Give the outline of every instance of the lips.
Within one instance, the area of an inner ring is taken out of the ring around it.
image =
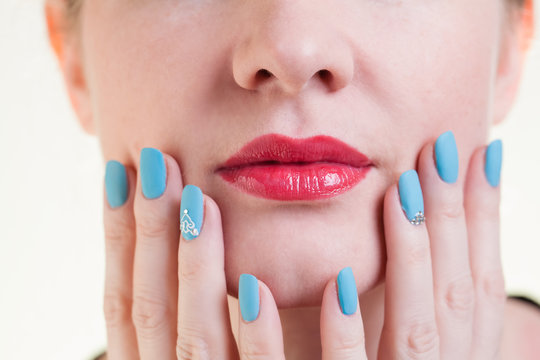
[[[332,197],[349,190],[365,178],[372,165],[369,158],[352,147],[333,137],[322,135],[304,139],[295,139],[279,134],[269,134],[257,138],[247,144],[217,169],[217,173],[226,181],[239,190],[255,196],[271,199],[288,201],[293,200],[312,200]]]

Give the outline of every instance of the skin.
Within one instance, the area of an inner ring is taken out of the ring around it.
[[[106,233],[123,234],[132,240],[123,258],[108,257],[107,277],[128,284],[132,270],[136,289],[138,274],[149,273],[148,283],[163,275],[163,293],[178,302],[176,281],[183,276],[175,254],[189,258],[178,243],[177,215],[182,185],[191,184],[201,187],[221,224],[203,225],[215,232],[207,238],[222,239],[223,281],[218,282],[222,297],[216,301],[214,322],[228,323],[225,292],[234,315],[240,273],[253,273],[260,281],[266,317],[267,333],[232,317],[235,338],[265,340],[290,358],[318,358],[322,347],[328,359],[339,359],[338,355],[330,355],[335,334],[344,327],[366,335],[365,351],[370,359],[377,355],[379,342],[387,349],[398,349],[399,336],[391,332],[411,320],[398,317],[407,302],[422,304],[429,323],[439,322],[440,338],[438,345],[426,350],[427,357],[440,354],[456,358],[456,343],[461,354],[493,355],[501,335],[504,285],[501,278],[487,298],[475,291],[476,301],[486,312],[467,313],[476,321],[456,326],[451,315],[443,321],[440,306],[450,285],[464,278],[474,283],[489,270],[502,275],[498,253],[498,231],[480,231],[480,219],[471,220],[471,214],[488,212],[490,223],[498,223],[499,188],[490,188],[482,172],[484,150],[490,127],[504,120],[515,98],[533,25],[532,16],[509,21],[503,4],[490,0],[438,2],[364,1],[338,5],[324,1],[227,2],[155,1],[88,1],[82,6],[78,27],[67,33],[59,31],[65,23],[59,2],[51,0],[46,5],[51,42],[60,60],[71,101],[83,129],[100,140],[104,160],[118,160],[129,168],[131,193],[124,213],[105,207]],[[270,132],[301,138],[322,134],[337,137],[367,155],[376,164],[362,183],[338,197],[316,202],[277,202],[253,197],[235,190],[214,173],[219,166],[249,140]],[[415,229],[404,220],[395,183],[403,171],[417,168],[424,193],[427,214],[458,214]],[[155,147],[167,155],[167,193],[156,202],[142,198],[137,174],[141,148]],[[335,276],[344,267],[350,265],[355,275],[362,311],[348,327],[332,326],[335,307]],[[444,184],[436,175],[432,147],[436,137],[450,129],[454,132],[459,152],[459,179],[455,185]],[[394,267],[389,254],[407,254],[406,237],[433,251],[423,264],[424,273],[443,279],[430,288],[432,278],[424,276],[422,285],[406,287],[407,271]],[[160,255],[169,254],[161,273],[155,270],[164,259],[139,260],[134,244],[142,236],[140,223],[150,224],[152,220],[171,225],[165,237],[171,239]],[[170,336],[146,346],[140,335],[141,321],[137,327],[115,335],[109,326],[109,348],[124,351],[137,336],[142,358],[161,346],[175,341],[176,323],[169,324]],[[457,243],[454,258],[437,251],[436,242]],[[196,302],[179,305],[178,321],[192,309]],[[473,262],[487,251],[493,251],[492,263]],[[396,302],[384,309],[385,285]],[[232,349],[231,337],[220,340],[221,349]],[[501,315],[500,320],[487,321],[489,310]],[[480,330],[485,338],[470,339],[473,329]],[[451,233],[450,220],[459,222],[457,234]],[[271,72],[271,76],[256,75],[261,68]],[[383,312],[387,311],[386,334],[383,330]],[[472,267],[458,262],[471,257]],[[483,244],[468,250],[467,242]],[[490,308],[488,297],[499,299]],[[456,269],[442,277],[442,269]],[[494,348],[478,346],[484,340]],[[126,303],[132,288],[125,288]],[[280,330],[286,343],[279,345]],[[427,295],[416,299],[415,292]],[[393,355],[378,353],[384,359]]]

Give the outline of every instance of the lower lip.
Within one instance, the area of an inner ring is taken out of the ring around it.
[[[305,164],[256,165],[229,169],[224,169],[219,172],[222,178],[240,190],[255,196],[269,199],[289,201],[294,200],[313,200],[333,197],[347,191],[364,179],[371,167],[354,167],[343,164],[333,163],[310,163]]]

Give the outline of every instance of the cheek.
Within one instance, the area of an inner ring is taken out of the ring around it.
[[[499,29],[499,8],[483,0],[472,2],[458,1],[428,5],[421,13],[405,10],[385,15],[384,28],[373,26],[375,30],[359,40],[374,46],[362,49],[369,56],[363,65],[361,55],[359,67],[374,69],[377,82],[370,83],[369,92],[377,94],[379,105],[388,115],[392,128],[389,134],[392,151],[403,150],[407,155],[401,165],[403,170],[413,166],[417,153],[426,142],[433,140],[444,131],[453,130],[463,154],[470,153],[473,147],[485,141],[491,119],[492,93]],[[377,43],[368,41],[368,37],[377,38]],[[437,8],[431,12],[430,6]]]
[[[200,125],[200,121],[186,121],[183,119],[198,119],[206,104],[201,103],[201,76],[218,76],[211,73],[213,67],[206,62],[216,59],[218,55],[209,53],[208,47],[203,46],[212,36],[213,28],[195,31],[198,17],[190,15],[186,8],[173,7],[172,2],[159,6],[131,6],[128,10],[91,2],[85,10],[83,39],[85,58],[85,71],[94,119],[102,147],[107,156],[119,159],[137,159],[141,148],[147,146],[155,146],[167,151],[169,144],[175,144],[175,152],[179,144],[188,142],[181,134],[192,133]]]

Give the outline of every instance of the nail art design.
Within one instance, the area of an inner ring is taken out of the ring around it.
[[[415,225],[419,225],[425,222],[424,207],[423,196],[417,172],[414,170],[405,171],[400,177],[399,182],[399,192],[402,208],[411,224]]]
[[[194,236],[198,236],[199,234],[198,230],[196,229],[195,224],[189,215],[187,209],[185,209],[183,213],[183,215],[181,219],[181,231],[184,233],[188,233]]]
[[[194,185],[186,185],[183,190],[181,199],[180,228],[183,238],[187,240],[193,240],[200,234],[203,220],[204,204],[203,194],[200,188]]]

